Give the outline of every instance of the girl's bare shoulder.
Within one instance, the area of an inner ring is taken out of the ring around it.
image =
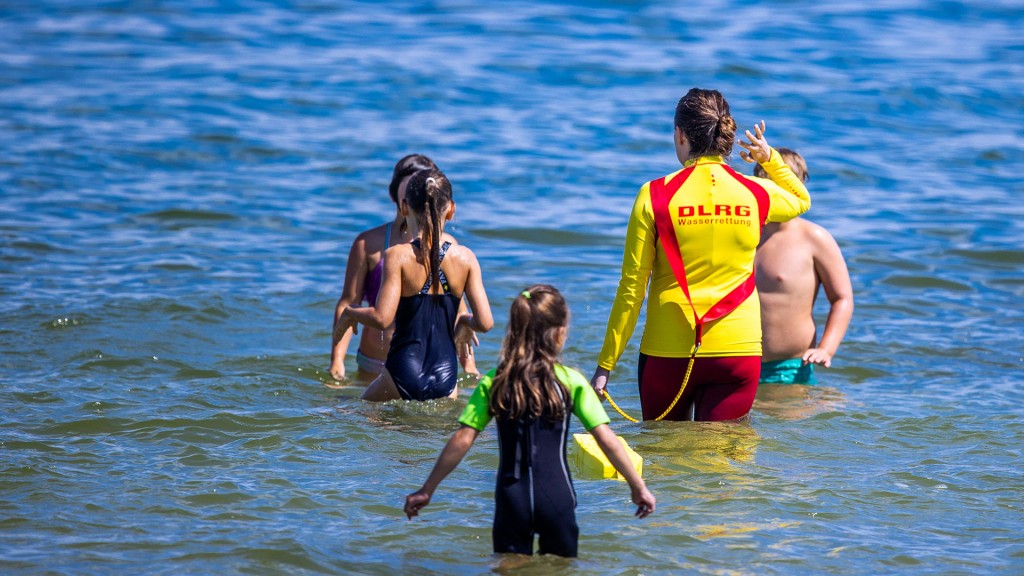
[[[385,243],[387,227],[392,225],[389,223],[365,230],[358,235],[352,245],[361,244],[365,251],[369,253],[382,251],[385,247]]]
[[[391,246],[385,251],[385,256],[389,261],[396,262],[403,262],[410,259],[416,260],[418,256],[418,252],[415,246],[411,243],[402,243]]]
[[[475,256],[469,248],[462,244],[460,244],[458,240],[448,232],[442,232],[442,242],[448,242],[450,245],[446,253],[445,259],[464,261],[468,258],[472,259],[475,263]]]
[[[468,264],[475,264],[477,260],[474,252],[466,246],[461,244],[452,244],[447,251],[446,259],[450,258],[456,261]]]

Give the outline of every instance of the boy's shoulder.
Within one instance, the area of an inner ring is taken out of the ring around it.
[[[823,226],[802,217],[798,217],[784,223],[780,230],[787,239],[798,240],[813,240],[832,239],[831,235]]]
[[[793,252],[798,249],[804,251],[816,262],[836,262],[844,260],[838,243],[829,231],[823,226],[803,218],[799,218],[787,223],[786,234],[784,241],[780,246],[784,246],[787,252]]]
[[[801,235],[811,242],[818,244],[835,244],[836,242],[831,233],[823,226],[802,218],[797,219],[800,226],[798,230]]]
[[[793,222],[799,224],[802,232],[809,234],[816,234],[823,233],[828,234],[827,230],[823,226],[803,217],[795,218]]]

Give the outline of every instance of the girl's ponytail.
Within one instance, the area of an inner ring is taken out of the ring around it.
[[[440,291],[440,260],[441,226],[442,215],[439,209],[432,178],[427,179],[429,193],[425,213],[429,215],[425,223],[424,238],[430,237],[430,243],[427,252],[429,256],[431,280],[432,286],[437,286]]]
[[[411,176],[406,193],[406,200],[410,209],[418,215],[422,236],[424,261],[427,267],[432,286],[438,286],[440,282],[440,249],[443,218],[452,200],[451,184],[441,171],[435,169],[420,171]]]

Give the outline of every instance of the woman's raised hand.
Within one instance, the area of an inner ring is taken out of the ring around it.
[[[765,130],[765,122],[762,120],[759,124],[755,124],[753,134],[748,130],[744,131],[749,142],[740,141],[739,145],[747,150],[739,153],[743,160],[749,163],[764,163],[770,160],[772,150],[764,136]]]

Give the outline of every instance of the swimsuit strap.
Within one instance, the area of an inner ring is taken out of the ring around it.
[[[385,252],[390,246],[391,231],[392,229],[393,223],[389,223],[386,228],[385,244],[384,248]]]
[[[450,289],[447,278],[443,271],[439,269],[438,272],[439,279],[444,294],[450,294]],[[447,241],[441,245],[439,252],[439,258],[438,263],[439,267],[452,243]],[[419,294],[429,294],[432,280],[429,274],[426,281]],[[411,243],[420,249],[420,244],[419,239],[416,239]]]

